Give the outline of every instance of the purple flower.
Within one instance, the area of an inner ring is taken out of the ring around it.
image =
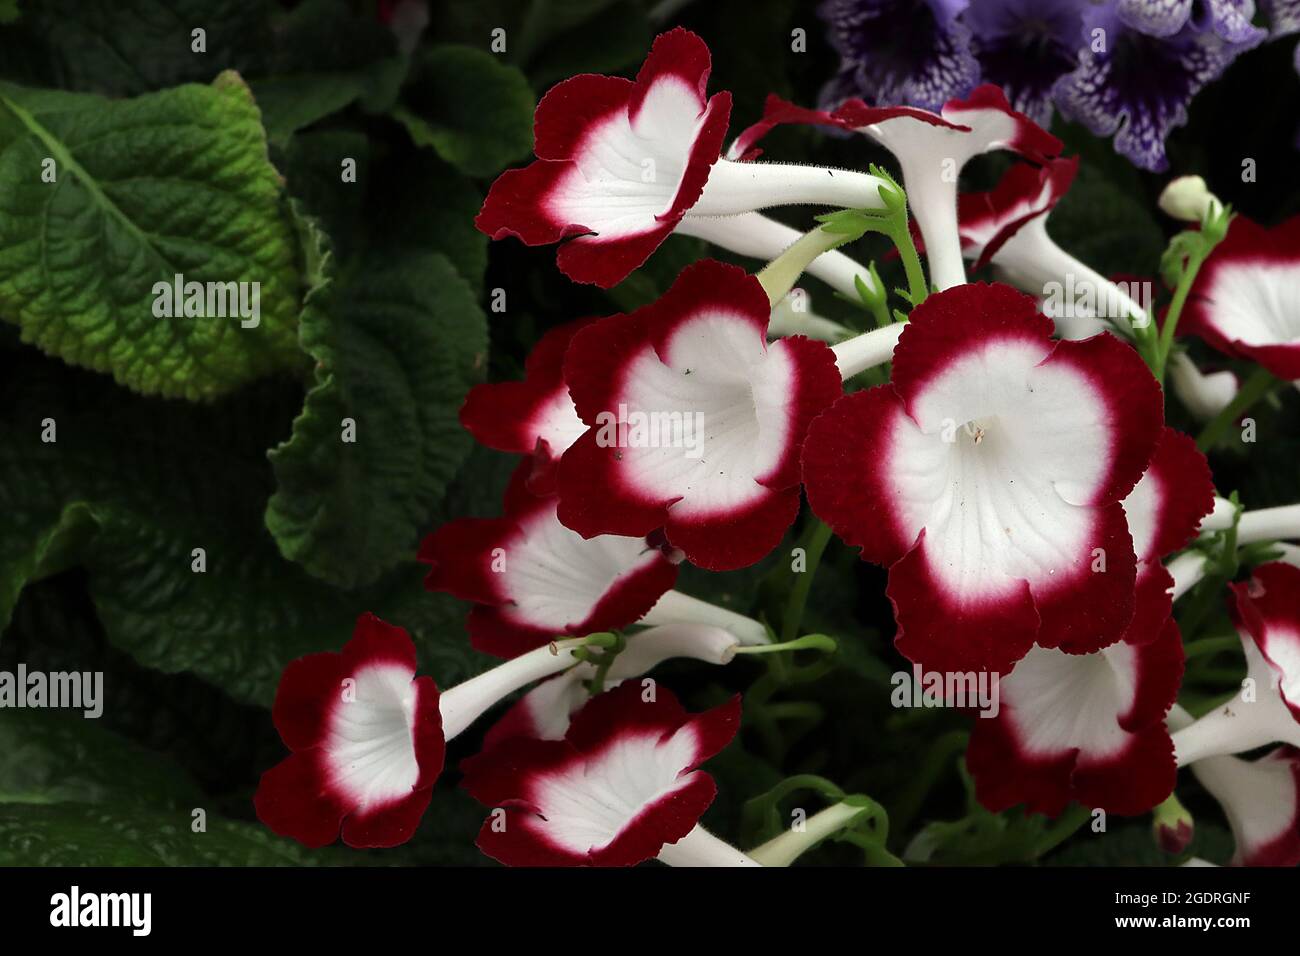
[[[1055,81],[1078,66],[1078,52],[1082,44],[1082,14],[1089,0],[974,0],[962,19],[973,33],[973,49],[982,69],[983,80],[1000,86],[1014,108],[1025,113],[1042,126],[1049,125],[1052,114],[1051,92]]]
[[[1115,0],[1085,9],[1083,43],[1076,70],[1057,81],[1052,94],[1062,114],[1102,136],[1115,134],[1114,149],[1140,167],[1159,172],[1168,168],[1164,144],[1170,130],[1187,122],[1187,104],[1211,80],[1217,77],[1241,53],[1263,41],[1267,33],[1249,24],[1254,11],[1253,0],[1214,0],[1193,4],[1191,0]]]
[[[912,105],[938,112],[949,99],[966,96],[979,83],[979,65],[972,51],[970,29],[957,20],[971,0],[827,0],[818,8],[818,15],[829,24],[829,40],[842,57],[839,74],[822,90],[822,104],[833,108],[847,98],[861,97],[878,106]]]

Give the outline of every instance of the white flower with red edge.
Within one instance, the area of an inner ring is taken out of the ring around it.
[[[1177,760],[1181,767],[1206,758],[1242,752],[1271,743],[1284,743],[1300,748],[1300,569],[1278,561],[1255,567],[1250,580],[1231,585],[1230,609],[1244,648],[1248,676],[1240,694],[1174,734]]]
[[[484,822],[477,843],[486,855],[511,866],[630,866],[657,857],[689,854],[689,862],[740,865],[754,863],[699,828],[699,820],[716,795],[714,780],[698,767],[729,744],[737,732],[740,718],[739,698],[699,715],[686,712],[668,690],[657,686],[650,695],[635,681],[595,697],[574,716],[562,740],[513,737],[461,763],[464,788],[493,811]]]
[[[1131,642],[1140,644],[1158,635],[1172,608],[1173,577],[1162,562],[1164,558],[1183,548],[1195,537],[1203,519],[1214,511],[1216,498],[1208,462],[1190,437],[1167,426],[1163,429],[1144,475],[1122,503],[1137,559],[1135,615],[1124,637]]]
[[[1255,760],[1244,760],[1230,755],[1204,759],[1192,765],[1194,775],[1221,804],[1236,842],[1231,865],[1289,867],[1300,865],[1300,749],[1284,745]]]
[[[1184,653],[1176,624],[1168,617],[1159,633],[1143,643],[1120,642],[1091,654],[1077,655],[1035,646],[999,684],[999,711],[994,717],[975,719],[966,760],[981,804],[995,812],[1023,803],[1028,811],[1057,816],[1071,800],[1123,816],[1146,812],[1166,798],[1176,783],[1175,751],[1164,719],[1176,698],[1183,671]]]
[[[460,421],[480,444],[501,451],[535,456],[535,470],[529,481],[530,489],[543,495],[553,491],[553,465],[586,428],[577,415],[563,379],[563,359],[573,335],[596,319],[584,318],[549,329],[533,348],[525,362],[525,380],[479,384],[470,389],[460,412]]]
[[[1179,320],[1178,334],[1196,334],[1222,353],[1254,361],[1284,380],[1300,380],[1300,216],[1295,216],[1270,230],[1238,214],[1232,219],[1226,235],[1201,266]]]
[[[685,269],[661,299],[632,313],[608,317],[576,334],[565,358],[565,378],[578,413],[589,428],[562,457],[558,476],[559,521],[586,537],[607,534],[643,536],[662,528],[669,543],[694,564],[710,570],[728,570],[753,564],[774,548],[796,516],[799,504],[799,452],[808,421],[842,394],[834,353],[824,344],[798,335],[767,344],[770,303],[758,280],[736,267],[705,259]],[[656,422],[674,424],[673,439]]]
[[[1077,342],[1052,340],[1052,323],[1038,312],[1032,299],[1003,285],[972,284],[932,295],[914,310],[895,350],[891,383],[844,397],[811,424],[804,447],[803,476],[811,508],[866,559],[890,567],[888,590],[899,626],[895,644],[904,655],[930,671],[1006,671],[1036,643],[1074,653],[1094,652],[1121,639],[1135,612],[1136,557],[1121,503],[1144,473],[1162,429],[1160,390],[1136,352],[1108,334]]]
[[[700,37],[679,27],[657,37],[635,81],[591,74],[578,75],[554,86],[540,102],[535,115],[535,163],[503,173],[491,187],[475,225],[494,239],[514,235],[529,245],[551,244],[575,236],[560,247],[556,260],[560,270],[575,281],[612,287],[640,265],[688,214],[703,216],[732,215],[783,204],[804,203],[858,207],[879,206],[877,177],[851,171],[782,164],[742,163],[720,158],[731,106],[729,92],[706,97],[711,53]]]
[[[431,799],[432,787],[443,768],[445,748],[438,690],[431,677],[415,677],[416,651],[406,632],[366,613],[359,618],[354,636],[339,653],[319,653],[300,658],[286,666],[276,695],[272,715],[276,728],[293,755],[264,774],[254,799],[258,817],[274,831],[314,847],[332,843],[342,833],[343,841],[353,847],[386,847],[402,843],[412,835]]]
[[[353,847],[390,847],[409,840],[430,802],[433,785],[443,769],[445,745],[506,696],[535,681],[544,679],[579,663],[572,651],[586,642],[572,639],[529,652],[440,693],[431,676],[416,677],[416,649],[406,631],[365,613],[358,620],[354,634],[340,652],[311,654],[291,662],[283,672],[272,711],[273,722],[292,755],[263,774],[253,801],[258,816],[272,831],[316,848],[339,838]]]
[[[578,636],[626,627],[643,617],[675,583],[678,565],[664,550],[641,537],[602,535],[585,538],[561,524],[557,516],[559,498],[532,494],[526,486],[534,465],[526,459],[515,471],[505,495],[503,516],[498,519],[459,519],[443,525],[425,539],[418,557],[431,566],[425,586],[477,603],[466,623],[474,648],[506,659],[548,643],[561,635]]]

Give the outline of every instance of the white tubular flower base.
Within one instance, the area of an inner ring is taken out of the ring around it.
[[[842,803],[837,803],[808,818],[801,833],[790,829],[749,852],[750,856],[764,866],[783,867],[788,866],[804,853],[812,849],[824,840],[845,827],[864,812],[864,807]]]
[[[656,858],[669,866],[680,867],[746,867],[763,865],[738,849],[726,843],[697,824],[687,835],[673,844],[666,844]]]
[[[1195,418],[1201,421],[1208,421],[1224,409],[1237,394],[1238,388],[1236,376],[1228,370],[1204,374],[1184,352],[1174,350],[1169,359],[1168,372],[1170,383],[1178,397]]]
[[[1049,305],[1043,311],[1057,323],[1059,333],[1065,338],[1082,339],[1109,328],[1131,338],[1134,328],[1150,322],[1150,318],[1140,304],[1118,286],[1059,247],[1047,233],[1045,215],[1025,224],[1008,239],[994,256],[994,267],[1005,280],[1022,291],[1048,300]],[[1093,294],[1091,308],[1082,296],[1089,291]]]
[[[1291,716],[1277,692],[1258,687],[1258,698],[1252,702],[1245,702],[1238,696],[1173,734],[1177,766],[1182,767],[1209,758],[1239,753],[1276,742],[1300,746],[1300,725]]]
[[[893,188],[884,180],[869,174],[848,170],[799,165],[758,162],[741,162],[719,159],[710,171],[707,183],[699,199],[689,210],[693,216],[727,216],[775,206],[804,204],[847,208],[884,209],[879,192],[880,187]]]
[[[1300,540],[1300,503],[1283,506],[1243,511],[1237,529],[1237,540],[1239,545],[1243,545],[1273,540]],[[1214,511],[1201,523],[1202,532],[1220,531],[1231,527],[1234,509],[1228,500],[1216,497]]]
[[[584,645],[586,639],[574,638],[559,641],[519,656],[442,692],[439,704],[445,739],[450,740],[458,735],[504,697],[529,684],[565,670],[579,661],[573,656],[573,650]]]
[[[888,362],[892,359],[895,347],[906,325],[902,323],[895,324],[864,333],[832,347],[843,381],[865,370]]]
[[[1166,564],[1166,568],[1174,580],[1172,597],[1175,601],[1192,589],[1204,576],[1208,559],[1203,553],[1196,551],[1188,551],[1178,555]]]
[[[812,312],[809,297],[796,288],[773,307],[768,327],[768,338],[777,338],[793,335],[804,335],[815,340],[831,343],[843,341],[854,335],[853,331],[838,323]],[[800,308],[795,307],[796,302],[800,303]]]
[[[727,216],[699,216],[693,212],[683,218],[676,228],[677,233],[702,239],[738,255],[769,261],[779,256],[802,237],[802,233],[756,212]],[[875,287],[871,276],[865,268],[843,253],[833,250],[821,254],[808,265],[806,271],[840,293],[858,302],[859,296],[854,279],[860,278],[869,290],[874,291]]]
[[[638,623],[644,625],[695,624],[711,625],[731,633],[742,645],[765,644],[771,642],[767,630],[759,621],[677,591],[673,590],[665,593]]]

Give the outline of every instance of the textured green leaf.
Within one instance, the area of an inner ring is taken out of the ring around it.
[[[321,578],[346,587],[369,583],[413,551],[444,491],[469,450],[470,441],[456,414],[470,385],[479,379],[487,348],[486,321],[469,287],[444,257],[420,253],[362,259],[335,281],[329,255],[318,249],[313,257],[318,261],[301,324],[302,347],[317,360],[316,380],[289,441],[271,452],[279,488],[268,504],[266,522],[284,554]]]
[[[85,565],[91,595],[109,640],[146,666],[168,673],[190,671],[243,701],[268,705],[285,663],[304,653],[338,649],[350,637],[357,615],[368,609],[412,631],[426,668],[444,687],[477,672],[490,660],[471,651],[464,633],[464,604],[422,589],[423,566],[405,563],[362,591],[347,592],[328,586],[282,558],[263,524],[264,503],[273,483],[270,467],[260,452],[286,433],[292,398],[266,387],[207,407],[135,398],[92,376],[39,361],[0,378],[0,509],[24,519],[0,528],[0,556],[31,551],[31,534],[49,534],[67,513],[75,516],[57,537],[59,566]],[[58,443],[41,443],[39,422],[47,416],[58,420]],[[194,572],[194,548],[203,548],[207,570]],[[0,561],[0,581],[22,578]]]
[[[405,105],[394,111],[417,145],[432,147],[441,157],[468,175],[491,176],[510,163],[528,155],[532,146],[532,116],[536,101],[522,72],[501,62],[491,53],[470,47],[440,46],[428,51],[414,66],[410,83],[405,95]]]
[[[0,314],[22,326],[24,339],[72,363],[112,373],[119,382],[141,392],[200,399],[214,397],[263,374],[299,363],[294,326],[300,302],[295,247],[277,173],[269,162],[258,112],[246,85],[234,74],[224,74],[211,86],[190,85],[125,101],[0,85]],[[187,281],[260,283],[260,324],[244,329],[239,317],[156,317],[154,283],[171,283],[178,273]],[[42,182],[42,161],[48,157],[57,163],[57,183]]]
[[[23,25],[29,28],[44,60],[49,82],[62,88],[118,96],[136,95],[187,82],[210,82],[221,70],[234,69],[246,73],[258,71],[271,38],[270,18],[276,7],[270,0],[42,0],[25,4]],[[194,51],[193,29],[204,29],[204,51]]]
[[[342,850],[308,850],[291,841],[277,837],[260,825],[208,817],[206,832],[192,833],[190,812],[182,808],[163,815],[155,808],[103,807],[66,803],[45,805],[15,804],[0,806],[0,866],[290,866],[319,865],[346,861],[351,855]]]
[[[177,764],[104,728],[99,719],[86,718],[78,711],[0,709],[0,803],[47,803],[72,802],[194,808],[206,806],[203,795]]]
[[[11,23],[19,19],[21,15],[21,11],[19,7],[19,0],[0,0],[0,24]]]

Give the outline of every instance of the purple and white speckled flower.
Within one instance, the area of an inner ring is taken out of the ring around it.
[[[1097,135],[1115,135],[1114,149],[1140,167],[1158,172],[1168,168],[1164,143],[1170,130],[1187,122],[1187,104],[1211,80],[1217,77],[1241,53],[1263,41],[1268,33],[1249,24],[1254,12],[1253,0],[1215,0],[1194,6],[1191,0],[1114,0],[1085,9],[1083,39],[1078,68],[1055,83],[1054,99],[1065,118],[1081,122]]]
[[[937,111],[949,100],[966,96],[979,84],[980,68],[971,48],[971,31],[959,18],[971,0],[824,0],[817,13],[829,26],[829,40],[842,57],[839,72],[822,91],[821,102],[832,109],[848,98],[861,97],[877,106],[909,105]]]
[[[1082,17],[1089,0],[973,0],[962,19],[972,32],[974,52],[980,64],[983,80],[1000,86],[1013,106],[1044,127],[1050,123],[1053,107],[1051,96],[1055,81],[1078,66],[1078,52],[1082,44]]]

